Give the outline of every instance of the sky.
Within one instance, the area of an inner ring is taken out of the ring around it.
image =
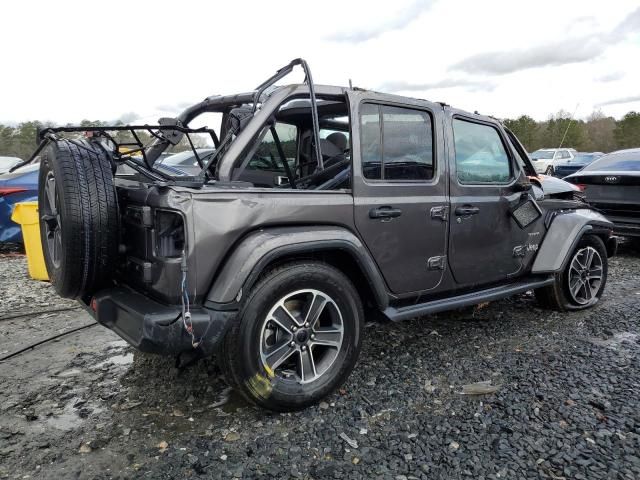
[[[618,119],[630,110],[640,111],[640,5],[637,0],[539,0],[524,2],[501,0],[395,0],[391,2],[328,0],[320,2],[280,1],[123,1],[94,2],[63,0],[52,2],[22,0],[3,3],[0,25],[3,70],[0,76],[0,123],[37,120],[65,123],[89,119],[153,122],[157,117],[177,114],[188,105],[213,94],[250,91],[292,58],[302,57],[308,61],[316,83],[354,86],[445,102],[459,108],[511,119],[526,113],[539,121],[562,109],[583,118],[597,109]],[[286,83],[302,81],[301,74]]]

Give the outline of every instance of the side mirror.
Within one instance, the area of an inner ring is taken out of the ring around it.
[[[526,192],[530,191],[533,187],[532,183],[526,182],[521,182],[513,185],[512,190],[515,192]]]

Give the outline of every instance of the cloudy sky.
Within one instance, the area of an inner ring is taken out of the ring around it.
[[[0,23],[3,67],[0,84],[0,123],[39,119],[61,123],[78,121],[83,118],[132,121],[139,118],[149,121],[161,115],[173,114],[208,95],[251,90],[276,69],[297,56],[309,60],[316,83],[347,85],[350,78],[355,86],[440,101],[462,108],[504,118],[528,114],[540,120],[563,108],[583,118],[596,108],[617,118],[630,110],[640,110],[640,7],[637,0],[577,1],[541,0],[518,2],[503,0],[395,0],[391,2],[327,0],[321,2],[273,1],[196,2],[113,0],[107,2],[19,0],[4,3]]]

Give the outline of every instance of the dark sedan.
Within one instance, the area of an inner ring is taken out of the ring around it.
[[[565,177],[578,171],[604,155],[602,152],[594,152],[590,153],[584,152],[576,152],[574,157],[566,160],[559,161],[554,167],[554,176],[561,178]]]
[[[640,238],[640,148],[621,150],[601,157],[581,170],[564,179],[578,186],[584,192],[586,201],[592,206],[602,211],[615,225],[615,234]]]

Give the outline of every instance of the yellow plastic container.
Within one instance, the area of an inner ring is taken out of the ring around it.
[[[27,256],[29,275],[34,279],[47,281],[49,279],[44,259],[40,235],[38,207],[38,202],[34,201],[30,202],[22,202],[15,204],[11,219],[15,222],[21,225],[24,243]]]

